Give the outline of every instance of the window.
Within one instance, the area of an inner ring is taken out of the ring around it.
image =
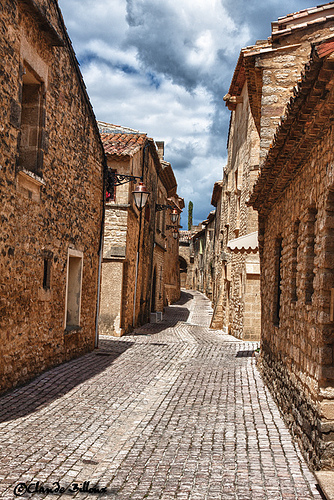
[[[305,259],[306,257],[305,266],[305,303],[311,303],[314,290],[313,282],[314,278],[314,269],[315,247],[315,227],[317,212],[314,207],[308,210],[305,231],[305,238],[306,246]]]
[[[281,295],[282,268],[282,237],[276,239],[275,258],[275,274],[274,305],[273,309],[274,317],[274,325],[279,326],[280,319]]]
[[[24,168],[42,177],[42,172],[43,152],[41,147],[42,139],[42,134],[44,123],[44,85],[35,72],[25,64],[22,82],[22,98],[21,121],[21,133],[19,151],[19,165]]]
[[[43,279],[43,287],[45,290],[49,290],[50,288],[50,283],[51,265],[51,260],[48,258],[44,258]]]
[[[300,222],[301,221],[297,220],[294,225],[293,233],[292,250],[292,260],[291,267],[292,265],[291,274],[291,300],[293,301],[297,301],[298,297],[297,296],[297,275],[298,253],[298,238],[299,232]]]
[[[116,201],[116,188],[115,184],[116,178],[116,171],[117,170],[108,168],[107,175],[106,199],[107,202]]]
[[[241,273],[239,273],[239,298],[241,299],[243,296],[243,274]]]
[[[69,330],[80,326],[81,298],[82,286],[83,255],[81,252],[69,249],[68,255],[67,278],[66,303],[65,329]]]
[[[241,202],[241,198],[240,194],[237,195],[236,206],[236,231],[240,229],[240,214]]]

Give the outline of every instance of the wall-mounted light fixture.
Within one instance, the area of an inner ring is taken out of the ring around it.
[[[156,204],[155,208],[156,212],[165,210],[169,209],[173,210],[175,207],[171,205],[163,204]]]
[[[179,217],[179,213],[177,209],[175,207],[170,214],[171,222],[174,224],[178,222]]]
[[[139,182],[135,189],[132,193],[133,193],[135,203],[139,211],[140,210],[141,211],[145,205],[150,194],[145,185],[143,182]]]
[[[170,214],[171,222],[174,224],[178,222],[179,214],[180,216],[179,211],[174,207],[176,206],[160,204],[156,204],[156,208],[155,209],[157,213],[159,211],[171,209],[172,210]],[[175,227],[175,226],[170,225],[166,225],[166,229],[176,228]]]
[[[132,181],[136,184],[138,180],[142,182],[143,180],[142,176],[136,176],[124,174],[117,174],[113,169],[108,168],[107,174],[106,185],[106,196],[107,200],[114,200],[115,190],[116,186],[120,186],[121,185]]]

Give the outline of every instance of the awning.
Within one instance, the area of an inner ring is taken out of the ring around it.
[[[245,253],[256,252],[258,248],[258,231],[251,233],[244,236],[231,240],[227,243],[227,247],[232,251],[236,253],[240,252]]]

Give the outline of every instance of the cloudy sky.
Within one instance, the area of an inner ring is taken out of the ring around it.
[[[213,208],[210,204],[213,184],[221,178],[227,155],[226,146],[229,118],[229,113],[222,99],[228,90],[240,49],[270,36],[271,22],[286,14],[317,5],[315,1],[299,0],[71,0],[59,0],[60,5],[81,69],[97,119],[135,129],[146,133],[155,140],[165,140],[165,159],[172,164],[178,183],[178,194],[185,198],[186,207],[181,223],[187,228],[187,207],[190,199],[194,204],[194,224],[204,220]]]

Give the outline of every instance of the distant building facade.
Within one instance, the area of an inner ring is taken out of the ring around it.
[[[1,4],[1,38],[0,43],[1,61],[0,84],[1,103],[0,152],[1,217],[0,292],[0,392],[26,381],[46,369],[93,349],[96,341],[96,325],[98,305],[98,281],[104,199],[104,173],[105,157],[96,122],[64,23],[56,1],[3,0]]]
[[[229,92],[224,98],[228,107],[231,111],[231,118],[228,145],[228,161],[223,178],[214,188],[212,202],[216,209],[215,267],[213,291],[213,300],[214,310],[212,326],[216,328],[222,328],[239,338],[253,340],[260,339],[260,272],[257,228],[257,215],[248,204],[250,194],[258,175],[260,166],[266,156],[279,121],[299,79],[301,70],[308,59],[311,43],[317,39],[331,35],[333,27],[333,2],[314,9],[309,9],[280,18],[277,22],[272,23],[272,34],[268,40],[258,42],[253,46],[242,49],[233,77]]]
[[[180,298],[180,276],[178,266],[178,237],[174,238],[171,230],[167,230],[168,216],[173,206],[181,213],[183,200],[176,193],[177,185],[170,163],[165,162],[154,141],[138,131],[106,123],[98,122],[107,158],[109,176],[134,176],[138,182],[141,176],[150,194],[146,205],[141,212],[136,207],[132,193],[136,186],[135,182],[126,182],[113,188],[108,188],[106,204],[101,293],[101,304],[99,322],[99,330],[101,334],[120,336],[137,326],[150,321],[152,312],[157,317],[156,312],[162,313],[164,306]]]
[[[181,230],[179,240],[179,256],[180,276],[180,280],[181,288],[188,289],[195,289],[195,281],[193,268],[194,266],[194,254],[192,241],[193,231],[189,230]]]

